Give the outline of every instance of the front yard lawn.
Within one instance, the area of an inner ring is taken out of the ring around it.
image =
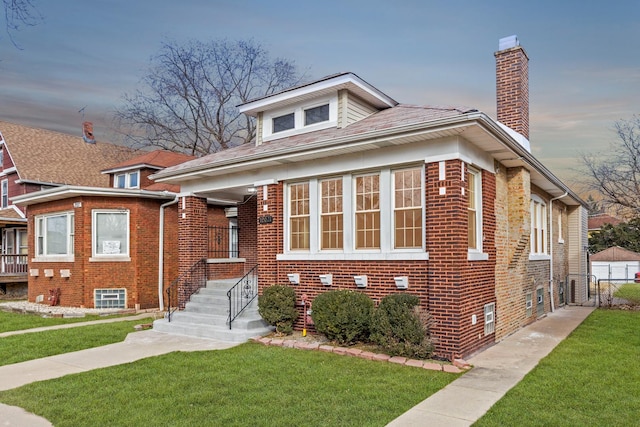
[[[111,367],[32,384],[0,393],[0,402],[18,406],[45,417],[58,427],[151,425],[158,426],[383,426],[410,408],[458,377],[459,375],[366,360],[316,351],[307,351],[248,343],[227,350],[187,353],[180,352],[144,359],[133,363]]]
[[[43,317],[36,314],[31,314],[13,313],[0,310],[0,333],[12,331],[22,330],[40,327],[44,327],[70,323],[85,322],[93,320],[99,320],[119,316],[117,315],[104,316],[92,315],[88,315],[84,317],[59,318],[47,317]]]
[[[134,325],[152,321],[150,318],[131,321],[121,321],[112,323],[73,327],[68,329],[61,329],[8,336],[0,339],[0,365],[6,365],[45,357],[124,341],[128,333],[134,332]],[[27,316],[36,319],[38,316]],[[20,314],[13,316],[25,316]]]
[[[564,341],[517,385],[492,407],[489,412],[474,425],[483,426],[625,426],[639,425],[640,397],[640,311],[601,310],[594,312]]]

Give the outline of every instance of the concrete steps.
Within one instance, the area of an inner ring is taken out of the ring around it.
[[[220,341],[237,343],[246,341],[253,337],[265,335],[275,330],[261,318],[258,312],[257,298],[249,305],[239,317],[234,320],[230,330],[227,321],[229,308],[227,294],[228,289],[237,283],[239,279],[208,281],[206,286],[194,294],[187,303],[184,310],[173,312],[170,323],[166,318],[154,321],[153,329],[160,332],[203,338],[215,339]]]

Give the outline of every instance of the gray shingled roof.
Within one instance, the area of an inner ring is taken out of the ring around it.
[[[109,176],[99,172],[141,154],[127,147],[101,142],[91,144],[84,142],[79,129],[77,136],[0,121],[0,132],[21,180],[48,183],[100,187],[109,187]]]
[[[358,135],[363,137],[381,130],[421,123],[463,115],[477,110],[465,107],[419,106],[400,104],[394,107],[379,111],[361,120],[343,128],[331,128],[282,138],[264,143],[258,146],[254,144],[247,144],[221,151],[184,163],[164,169],[160,175],[169,174],[204,165],[214,165],[232,160],[239,162],[246,157],[265,155],[266,158],[271,152],[286,148],[302,147],[306,145],[318,142],[335,140]]]

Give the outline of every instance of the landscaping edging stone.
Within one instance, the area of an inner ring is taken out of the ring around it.
[[[374,353],[354,348],[349,348],[325,344],[301,342],[294,339],[271,338],[265,337],[258,337],[251,339],[255,342],[270,346],[275,346],[305,350],[320,351],[370,360],[394,363],[406,366],[457,374],[463,373],[472,367],[462,359],[455,359],[451,365],[438,363],[433,361],[426,361],[413,359],[397,356],[392,357],[386,354]]]

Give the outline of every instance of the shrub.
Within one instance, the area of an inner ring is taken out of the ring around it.
[[[339,290],[322,293],[313,300],[312,315],[316,330],[324,335],[329,339],[341,344],[350,344],[368,339],[372,312],[374,305],[372,300],[365,294],[347,290]]]
[[[429,325],[430,317],[428,311],[420,309],[420,302],[418,296],[407,294],[395,294],[386,296],[382,299],[372,318],[371,333],[370,339],[391,355],[418,358],[427,358],[432,354],[434,347],[429,337]]]
[[[263,294],[258,297],[258,307],[259,313],[266,322],[276,327],[276,332],[283,334],[291,334],[293,330],[293,325],[298,316],[298,311],[295,306],[296,299],[294,289],[288,286],[282,285],[273,285],[264,289]]]

